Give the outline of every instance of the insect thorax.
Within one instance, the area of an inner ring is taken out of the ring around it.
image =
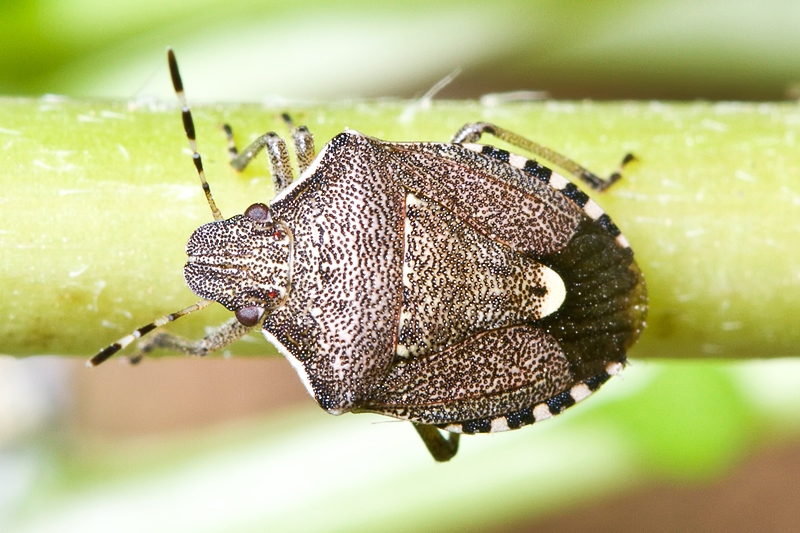
[[[193,233],[186,246],[186,252],[189,258],[184,268],[184,277],[189,288],[200,297],[216,301],[232,311],[252,306],[268,309],[273,308],[286,298],[291,284],[292,248],[292,233],[284,223],[267,223],[255,221],[242,214],[228,219],[204,224]]]

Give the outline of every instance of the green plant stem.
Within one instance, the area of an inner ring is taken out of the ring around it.
[[[596,198],[631,241],[651,294],[648,329],[630,356],[637,358],[758,358],[800,355],[800,328],[797,324],[800,295],[800,108],[794,103],[770,104],[535,102],[485,108],[474,102],[442,102],[408,113],[413,103],[391,101],[273,109],[249,104],[195,107],[199,144],[215,199],[226,217],[242,212],[250,203],[269,200],[272,194],[266,163],[262,159],[241,175],[229,169],[221,123],[231,122],[241,146],[268,129],[286,133],[278,114],[285,110],[315,133],[318,148],[346,126],[383,139],[445,141],[466,121],[489,120],[562,152],[599,173],[611,172],[626,152],[634,152],[640,161],[630,167],[623,181]],[[196,301],[182,281],[183,247],[193,229],[212,219],[190,162],[177,106],[142,103],[74,101],[50,97],[41,99],[0,99],[0,353],[16,356],[51,354],[85,357],[144,323]],[[169,327],[187,336],[202,336],[203,327],[219,324],[231,315],[220,307],[185,319]],[[230,351],[236,355],[276,354],[262,338],[251,337],[234,345]]]

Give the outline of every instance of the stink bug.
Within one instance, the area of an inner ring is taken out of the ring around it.
[[[448,461],[457,451],[459,434],[509,430],[549,418],[588,396],[625,365],[626,353],[645,327],[646,289],[628,242],[601,208],[567,179],[532,160],[486,145],[474,144],[486,133],[548,160],[600,192],[621,177],[619,172],[604,180],[561,155],[506,130],[487,123],[467,124],[448,143],[386,142],[349,130],[334,137],[315,158],[312,136],[305,127],[295,127],[287,115],[301,174],[293,181],[285,142],[269,132],[239,154],[226,125],[232,165],[241,171],[263,147],[267,149],[277,195],[269,204],[255,203],[242,214],[225,220],[215,205],[196,148],[193,122],[173,52],[168,50],[169,67],[199,177],[215,220],[199,227],[188,240],[184,277],[189,287],[202,301],[147,325],[100,351],[89,363],[97,365],[149,331],[217,301],[236,316],[196,343],[161,331],[141,343],[135,361],[156,347],[200,355],[222,348],[257,327],[293,365],[311,395],[328,413],[373,412],[412,422],[436,461]]]

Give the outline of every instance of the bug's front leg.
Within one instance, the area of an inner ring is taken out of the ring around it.
[[[302,174],[311,164],[315,156],[315,150],[313,136],[306,126],[301,125],[296,127],[287,113],[283,113],[282,118],[290,129],[295,155],[297,160],[299,173]]]
[[[209,353],[223,349],[251,331],[254,327],[241,324],[238,319],[232,318],[208,334],[202,339],[193,341],[168,332],[159,332],[139,343],[137,353],[129,358],[130,362],[135,364],[141,361],[147,354],[156,349],[165,349],[194,356],[204,356]]]
[[[574,177],[583,181],[593,189],[599,191],[604,190],[622,178],[622,171],[627,164],[636,159],[634,155],[629,153],[624,156],[618,169],[607,178],[602,178],[565,156],[553,150],[510,131],[489,123],[480,122],[466,124],[455,134],[452,140],[453,143],[476,143],[484,133],[492,135],[512,145],[519,147],[556,165],[567,171]]]
[[[276,194],[290,185],[293,180],[293,174],[286,145],[284,141],[275,132],[268,132],[258,138],[240,153],[236,148],[233,140],[231,127],[227,123],[224,127],[225,132],[228,137],[230,160],[231,166],[239,172],[243,171],[247,166],[258,154],[261,150],[266,149]]]
[[[294,178],[285,141],[273,132],[268,132],[257,139],[240,153],[236,147],[231,126],[227,124],[223,126],[227,139],[231,165],[238,171],[243,171],[262,149],[266,149],[276,194],[280,192],[290,185]],[[290,129],[294,149],[300,175],[310,165],[315,156],[313,136],[305,126],[295,127],[288,114],[284,113],[282,117]]]
[[[445,437],[440,430],[433,426],[414,423],[415,428],[434,459],[439,462],[445,462],[450,460],[457,454],[460,434],[447,432],[449,436]]]

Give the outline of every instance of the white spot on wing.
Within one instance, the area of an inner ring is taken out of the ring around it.
[[[562,305],[566,296],[566,290],[564,282],[556,272],[549,268],[542,266],[543,271],[541,281],[542,285],[548,290],[542,301],[541,310],[541,317],[547,316],[558,310]]]

